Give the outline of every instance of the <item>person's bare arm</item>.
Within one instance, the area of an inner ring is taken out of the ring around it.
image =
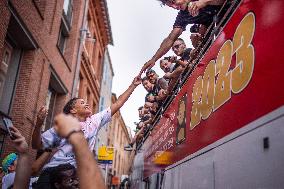
[[[100,189],[104,189],[105,187],[102,175],[100,170],[95,160],[93,155],[89,149],[88,144],[82,132],[78,132],[71,135],[68,140],[73,147],[74,153],[75,151],[75,156],[78,167],[78,174],[80,182],[80,184],[79,182],[80,188],[88,189],[92,189],[96,188]]]
[[[152,68],[155,64],[155,62],[168,52],[171,48],[176,39],[182,34],[183,30],[182,28],[173,28],[173,29],[167,38],[165,38],[161,44],[159,49],[158,49],[153,57],[147,62],[146,62],[142,68],[140,73],[144,72],[147,68],[148,69]]]
[[[105,189],[104,181],[99,168],[96,162],[92,153],[89,149],[88,144],[81,130],[78,120],[70,115],[59,114],[61,115],[56,116],[55,121],[55,127],[54,127],[56,131],[61,137],[66,138],[73,148],[75,155],[77,166],[78,175],[80,183],[79,184],[80,188],[89,189]]]
[[[53,149],[53,151],[51,152],[45,152],[37,159],[33,162],[32,167],[32,176],[34,176],[38,175],[38,174],[46,163],[47,163],[57,150],[58,149]]]
[[[11,133],[15,139],[11,141],[16,149],[19,156],[17,161],[16,172],[15,176],[13,189],[18,189],[29,188],[30,177],[31,175],[31,171],[30,166],[31,168],[31,162],[30,158],[28,154],[28,145],[25,139],[21,134],[17,128],[13,127],[11,127]]]
[[[111,108],[111,115],[114,115],[124,104],[128,99],[136,87],[140,84],[141,84],[141,80],[140,76],[137,76],[133,81],[126,91],[118,97],[117,101],[113,104],[112,104],[110,108]]]
[[[188,63],[187,61],[177,60],[176,63],[183,67],[186,67]]]
[[[168,86],[168,82],[163,78],[159,78],[158,83],[161,88],[161,89],[166,90],[167,90]]]
[[[181,66],[179,66],[173,71],[171,76],[173,77],[171,78],[178,78],[183,71],[185,69]]]
[[[45,118],[47,115],[47,110],[44,106],[42,107],[41,107],[38,113],[36,122],[32,135],[32,148],[35,149],[42,149],[42,148],[41,131],[43,123],[44,123]]]
[[[224,0],[198,0],[200,1],[204,1],[206,4],[207,5],[221,5],[226,1]]]
[[[168,90],[167,91],[167,95],[170,95],[173,91],[175,85],[176,85],[179,78],[180,77],[175,77],[177,78],[172,78],[169,84]]]
[[[191,15],[194,16],[198,15],[200,9],[201,9],[207,6],[208,5],[221,5],[226,1],[224,0],[200,0],[198,1],[190,2],[188,6],[188,10]]]

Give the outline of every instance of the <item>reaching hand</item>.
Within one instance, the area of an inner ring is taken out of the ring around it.
[[[132,83],[134,86],[137,86],[141,84],[142,80],[140,75],[136,77],[135,77]]]
[[[191,34],[190,38],[192,43],[192,45],[195,49],[196,48],[201,44],[203,39],[201,35],[202,34],[196,33],[192,34]]]
[[[172,74],[173,73],[168,72],[162,77],[166,79],[171,79],[172,77],[171,78]]]
[[[70,115],[60,114],[59,115],[55,117],[55,124],[54,128],[58,135],[64,138],[66,138],[71,132],[76,131],[80,131],[81,129],[79,122],[76,118]]]
[[[145,63],[141,70],[139,75],[140,75],[147,70],[151,69],[155,64],[155,61],[151,60],[149,60],[149,61]]]
[[[155,102],[155,96],[151,95],[150,94],[147,98],[148,101],[151,102]]]
[[[198,1],[190,2],[188,6],[188,10],[191,15],[193,16],[197,16],[199,14],[199,10],[205,7],[206,5],[206,3],[204,1],[200,0]]]
[[[46,107],[44,106],[42,106],[39,111],[37,115],[37,125],[42,125],[48,113],[48,111]]]
[[[170,62],[175,63],[177,60],[177,56],[170,56],[170,61],[169,59]]]
[[[22,135],[18,129],[13,126],[14,127],[10,127],[11,133],[13,137],[12,144],[13,142],[14,146],[16,149],[18,153],[23,154],[28,152],[28,145],[25,139]]]
[[[163,89],[161,89],[158,94],[161,99],[165,99],[167,96],[167,91]]]

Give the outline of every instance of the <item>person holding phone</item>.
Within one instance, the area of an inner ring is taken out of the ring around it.
[[[2,168],[5,173],[5,175],[2,179],[2,189],[7,189],[11,188],[16,189],[22,189],[27,188],[32,189],[32,183],[36,181],[38,179],[34,178],[30,179],[31,175],[31,160],[29,155],[28,154],[28,145],[25,139],[19,131],[19,130],[12,125],[13,126],[9,127],[10,133],[12,137],[10,138],[13,138],[12,143],[16,151],[16,153],[12,153],[6,156],[2,162]]]
[[[14,126],[13,125],[11,119],[7,117],[3,117],[3,121],[7,131],[10,138],[13,139],[13,135],[11,133],[10,128]]]

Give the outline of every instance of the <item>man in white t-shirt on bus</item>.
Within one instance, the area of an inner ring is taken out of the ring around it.
[[[82,130],[91,150],[92,150],[95,144],[96,137],[99,129],[107,123],[111,121],[111,117],[119,110],[128,99],[136,87],[141,83],[141,79],[138,75],[133,81],[126,91],[122,95],[118,97],[117,101],[108,108],[96,114],[92,114],[89,106],[83,99],[77,98],[73,98],[67,102],[63,110],[64,114],[70,114],[77,118],[80,121],[81,129]],[[53,127],[41,134],[41,126],[46,115],[46,111],[43,107],[39,113],[38,118],[32,137],[32,147],[35,149],[44,149],[57,148],[58,150],[47,164],[43,168],[43,170],[38,180],[36,188],[44,189],[49,188],[49,176],[54,168],[61,164],[70,164],[76,167],[75,156],[72,147],[67,141],[68,137],[65,139],[60,138]]]

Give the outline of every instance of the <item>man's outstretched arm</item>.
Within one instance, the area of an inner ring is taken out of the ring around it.
[[[133,81],[126,91],[118,97],[117,101],[113,104],[112,104],[110,108],[111,108],[111,115],[114,115],[124,104],[128,99],[136,87],[140,84],[141,84],[141,80],[140,76],[137,76]]]
[[[171,48],[173,44],[180,35],[182,34],[183,30],[182,28],[173,28],[173,29],[167,38],[165,38],[161,44],[159,49],[158,49],[153,57],[149,61],[145,63],[141,71],[141,73],[147,69],[148,69],[152,68],[155,64],[155,62],[168,52]]]

